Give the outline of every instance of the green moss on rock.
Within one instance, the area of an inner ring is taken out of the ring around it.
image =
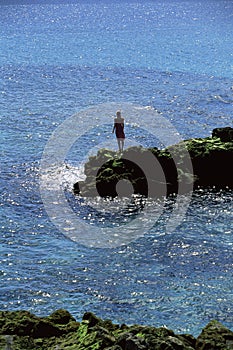
[[[38,317],[26,311],[0,312],[0,350],[158,350],[219,350],[233,349],[233,332],[225,327],[220,323],[216,321],[211,321],[202,331],[196,340],[191,334],[175,334],[173,331],[163,327],[159,327],[135,325],[131,326],[114,324],[109,320],[103,320],[89,311],[84,314],[81,322],[77,322],[69,312],[65,310],[58,310],[47,317]],[[43,324],[42,331],[36,333],[35,328],[38,332],[38,325]],[[56,329],[56,336],[51,329]],[[27,329],[26,325],[31,325]]]
[[[215,320],[213,320],[203,329],[201,333],[198,337],[196,343],[196,349],[199,350],[208,350],[212,349],[217,350],[222,350],[233,349],[233,332],[228,329],[225,327],[219,322]]]
[[[178,189],[184,193],[199,187],[233,188],[233,173],[231,165],[233,161],[233,128],[230,127],[213,129],[212,137],[200,138],[195,138],[183,141],[175,145],[170,146],[163,150],[156,148],[131,147],[127,149],[120,155],[115,152],[103,149],[99,151],[96,156],[91,156],[85,166],[86,181],[74,184],[74,193],[86,196],[92,196],[113,197],[117,196],[116,187],[117,183],[123,179],[130,181],[133,187],[134,193],[154,197],[158,197],[177,193]],[[166,188],[166,193],[164,193],[164,185]]]

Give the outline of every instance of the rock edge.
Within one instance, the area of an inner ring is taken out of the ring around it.
[[[233,332],[217,321],[213,320],[203,329],[200,335],[196,338],[189,334],[176,334],[171,330],[164,327],[159,327],[136,325],[128,326],[124,324],[120,325],[115,324],[110,320],[103,320],[90,312],[86,312],[83,316],[81,322],[77,322],[73,316],[66,310],[60,309],[53,312],[50,316],[44,317],[38,317],[26,311],[0,311],[0,350],[90,350],[198,350],[222,350],[233,349]]]
[[[150,197],[159,197],[177,193],[182,194],[198,188],[212,188],[221,189],[228,188],[233,189],[233,172],[231,164],[233,163],[233,128],[229,127],[217,128],[212,131],[211,137],[190,139],[162,150],[155,148],[130,147],[121,154],[116,152],[104,149],[99,150],[96,156],[91,156],[85,166],[84,172],[87,180],[78,182],[74,184],[74,194],[80,194],[85,197],[93,197],[97,196],[106,197],[116,197],[118,194],[116,187],[120,180],[125,180],[131,183],[133,188],[133,193]],[[124,192],[127,194],[127,187]]]

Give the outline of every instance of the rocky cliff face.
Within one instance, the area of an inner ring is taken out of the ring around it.
[[[74,184],[74,190],[75,194],[80,194],[84,196],[108,196],[113,197],[117,196],[117,184],[122,180],[130,182],[133,189],[133,193],[151,197],[158,197],[162,195],[167,195],[179,192],[184,193],[198,187],[214,187],[218,189],[223,188],[233,188],[233,172],[232,168],[233,160],[233,128],[228,127],[214,129],[211,137],[190,139],[162,150],[155,148],[145,149],[141,147],[132,147],[127,149],[121,154],[104,149],[99,151],[97,155],[89,159],[85,166],[86,181]]]

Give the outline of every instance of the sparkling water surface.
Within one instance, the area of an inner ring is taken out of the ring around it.
[[[181,224],[171,233],[165,232],[165,223],[173,208],[173,200],[169,199],[163,214],[146,235],[126,245],[111,249],[97,249],[83,246],[70,240],[55,227],[47,215],[39,192],[40,162],[44,148],[52,133],[67,118],[85,108],[114,101],[131,103],[155,109],[171,122],[183,138],[210,136],[213,128],[232,125],[233,83],[233,55],[232,51],[233,15],[232,1],[217,1],[134,2],[126,1],[81,2],[69,4],[40,4],[10,5],[6,2],[0,6],[0,58],[1,184],[0,309],[7,310],[27,309],[39,315],[46,315],[58,308],[67,308],[78,320],[87,309],[119,323],[165,325],[179,332],[188,332],[197,335],[210,319],[217,319],[233,330],[233,316],[232,191],[199,190],[193,194],[191,203]],[[82,176],[82,162],[93,148],[93,133],[86,141],[78,145],[68,154],[64,168],[55,169],[67,195],[77,206],[77,201],[72,194],[72,184]],[[126,124],[127,137],[145,145],[160,147],[158,140],[149,139]],[[110,129],[108,139],[114,150],[117,146]],[[115,199],[114,208],[121,208],[122,200]],[[87,222],[91,220],[88,211],[83,213]],[[90,205],[102,206],[99,201]],[[120,213],[115,223],[123,218]]]

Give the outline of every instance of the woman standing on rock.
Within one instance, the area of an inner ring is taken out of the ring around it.
[[[124,118],[122,118],[120,110],[116,112],[116,117],[114,120],[114,124],[112,132],[113,134],[115,130],[116,137],[118,142],[119,152],[123,152],[125,136],[124,131]]]

